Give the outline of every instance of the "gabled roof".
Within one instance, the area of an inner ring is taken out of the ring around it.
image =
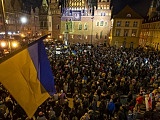
[[[143,19],[143,17],[142,17],[137,13],[130,7],[127,5],[119,12],[119,13],[112,17],[115,18],[122,18],[125,19],[123,18],[130,19]]]
[[[135,13],[136,12],[143,17],[146,17],[148,13],[149,8],[151,4],[152,0],[111,0],[111,7],[113,7],[112,12],[112,16],[117,15],[119,11],[120,11],[127,5],[129,5],[134,11],[135,9]]]

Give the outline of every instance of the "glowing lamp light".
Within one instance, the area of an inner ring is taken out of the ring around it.
[[[25,17],[21,17],[20,19],[22,23],[23,24],[27,23],[27,18]]]
[[[61,39],[62,37],[60,34],[59,38]]]
[[[22,32],[21,37],[25,37],[25,36]]]
[[[18,47],[18,43],[14,41],[13,43],[12,41],[12,46],[13,48],[17,48]]]
[[[1,47],[3,47],[3,48],[7,46],[7,43],[3,41],[2,43],[1,41]]]

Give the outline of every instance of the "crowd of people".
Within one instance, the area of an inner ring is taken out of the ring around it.
[[[83,44],[75,44],[77,45],[72,45],[67,49],[63,50],[61,54],[53,56],[53,52],[49,48],[49,44],[47,50],[54,76],[55,83],[56,93],[43,103],[37,110],[33,118],[31,119],[42,120],[135,120],[139,118],[143,120],[148,120],[152,119],[159,120],[160,118],[160,85],[159,87],[160,79],[160,51],[151,50],[153,51],[141,49],[140,47],[135,49],[120,47],[122,48],[110,47],[102,47],[98,46],[94,47],[89,45]],[[1,95],[1,104],[8,109],[6,110],[1,109],[0,118],[5,120],[11,118],[14,120],[21,119],[23,120],[28,119],[25,113],[21,108],[14,100],[10,94],[1,86],[0,97]],[[73,105],[71,108],[69,105],[71,99],[68,98],[73,98]],[[144,114],[141,114],[143,110]],[[125,96],[124,98],[121,96]]]

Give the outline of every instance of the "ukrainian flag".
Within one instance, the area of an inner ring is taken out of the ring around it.
[[[4,59],[0,64],[0,81],[3,85],[9,92],[14,98],[17,102],[24,110],[28,116],[28,117],[32,118],[34,114],[39,106],[48,98],[53,94],[55,93],[54,80],[54,79],[50,66],[43,42],[43,39],[47,36],[44,36],[38,40],[13,54],[7,58]]]

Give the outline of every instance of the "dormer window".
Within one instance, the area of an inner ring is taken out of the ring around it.
[[[126,17],[131,17],[131,14],[127,14]]]

